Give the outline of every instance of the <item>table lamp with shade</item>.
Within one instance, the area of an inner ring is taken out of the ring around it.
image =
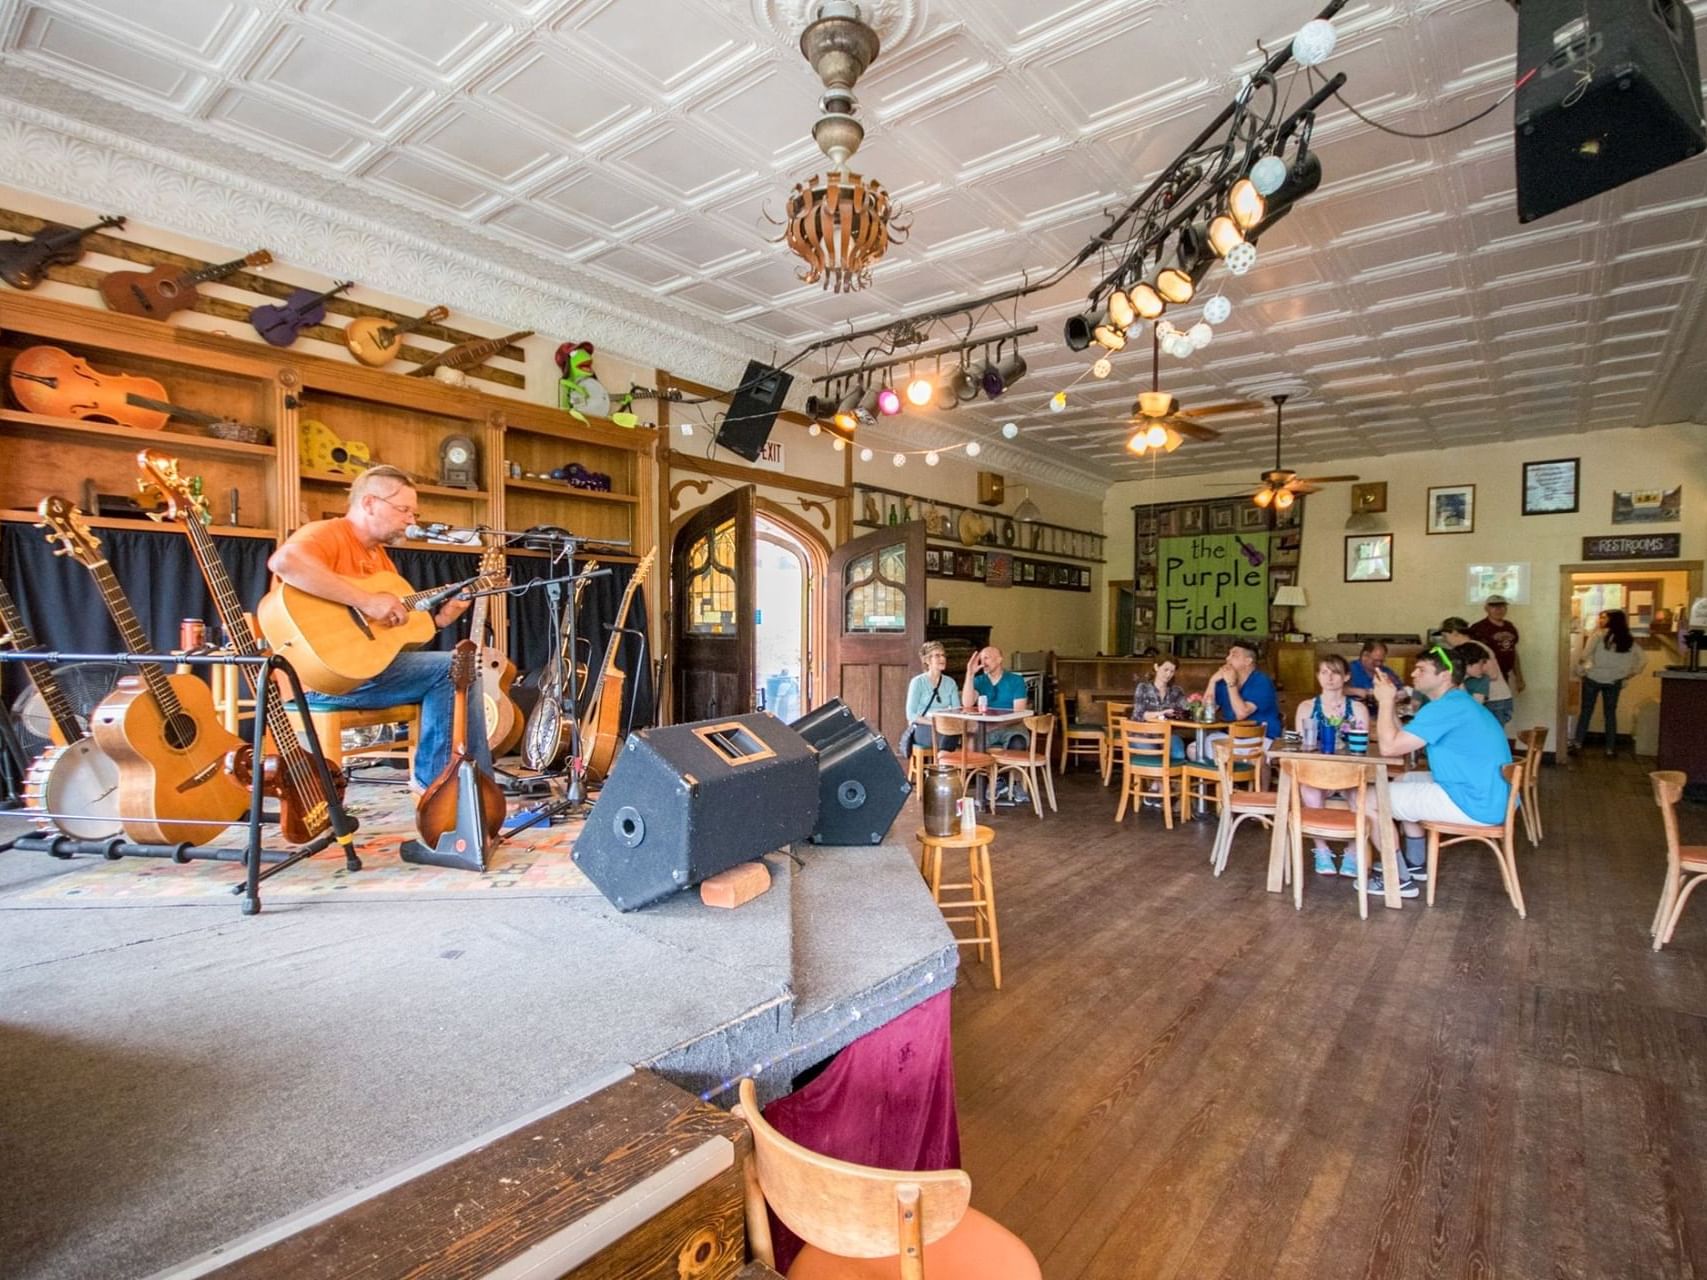
[[[1308,603],[1305,591],[1301,586],[1294,584],[1286,584],[1278,587],[1271,603],[1277,609],[1286,609],[1286,613],[1283,622],[1276,629],[1282,632],[1294,631],[1293,610],[1299,607],[1305,607]]]

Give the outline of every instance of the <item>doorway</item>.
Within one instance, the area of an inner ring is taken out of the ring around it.
[[[823,681],[818,667],[822,651],[822,586],[828,546],[762,498],[755,516],[755,571],[754,706],[789,722],[817,705]]]

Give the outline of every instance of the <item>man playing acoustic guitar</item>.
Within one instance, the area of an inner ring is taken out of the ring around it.
[[[353,608],[378,627],[402,626],[410,616],[404,600],[389,592],[371,592],[352,580],[397,570],[385,547],[401,540],[419,517],[416,492],[407,473],[393,466],[377,465],[366,470],[351,484],[346,515],[302,525],[270,558],[267,566],[283,583],[314,596]],[[419,734],[413,767],[416,791],[434,782],[449,761],[454,692],[450,679],[450,651],[402,651],[376,676],[341,694],[308,693],[312,710],[375,709],[419,703]],[[469,698],[469,737],[482,764],[491,769],[481,698]],[[431,616],[440,629],[454,624],[471,605],[467,599],[446,600]]]

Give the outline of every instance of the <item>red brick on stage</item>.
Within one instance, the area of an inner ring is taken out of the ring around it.
[[[728,869],[701,882],[700,893],[703,903],[709,907],[735,908],[762,895],[769,889],[771,882],[769,871],[762,861],[752,861]]]

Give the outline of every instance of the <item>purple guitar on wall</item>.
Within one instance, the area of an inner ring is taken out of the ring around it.
[[[251,324],[265,341],[277,347],[288,347],[298,338],[303,330],[324,320],[326,314],[325,301],[353,287],[354,281],[342,281],[326,291],[317,293],[307,289],[297,289],[281,304],[259,306],[252,310],[250,317]]]

